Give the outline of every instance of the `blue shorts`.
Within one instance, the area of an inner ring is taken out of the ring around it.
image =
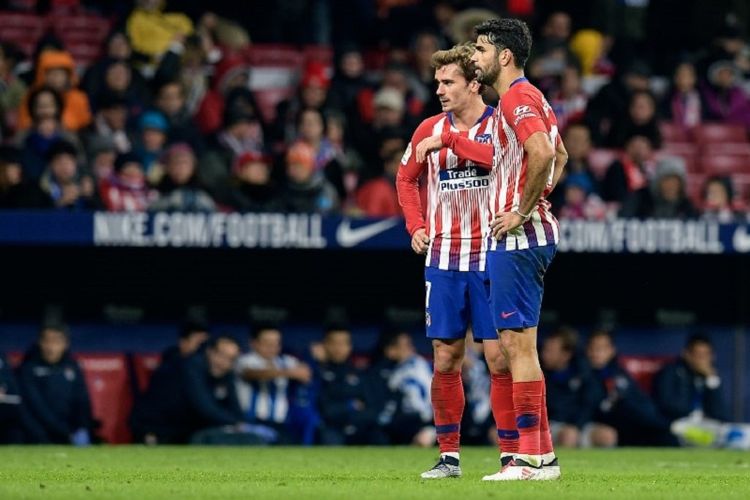
[[[556,246],[552,245],[521,250],[505,251],[492,251],[487,253],[487,269],[490,279],[490,302],[494,326],[497,330],[526,328],[538,326],[544,286],[543,277],[556,252]]]
[[[471,324],[475,341],[497,339],[497,334],[492,324],[489,303],[489,282],[487,273],[479,271],[458,271],[442,270],[432,267],[425,267],[426,300],[426,325],[427,337],[433,339],[465,339],[467,327]]]

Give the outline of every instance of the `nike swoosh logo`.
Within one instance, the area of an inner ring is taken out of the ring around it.
[[[353,247],[379,234],[392,228],[399,222],[399,218],[395,217],[393,218],[385,219],[374,223],[355,228],[351,228],[351,219],[344,219],[337,228],[336,237],[338,243],[341,247],[348,248]]]
[[[512,316],[518,312],[516,311],[512,311],[514,312],[503,312],[501,313],[501,317],[502,319],[506,319]]]

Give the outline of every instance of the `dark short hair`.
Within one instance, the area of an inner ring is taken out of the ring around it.
[[[598,337],[606,337],[614,346],[614,340],[612,335],[610,331],[602,328],[600,328],[593,331],[590,335],[587,340],[587,345],[589,345]]]
[[[78,154],[78,150],[71,142],[61,139],[59,139],[52,144],[47,151],[45,156],[47,161],[50,162],[59,156],[64,155],[68,155],[76,158]]]
[[[201,321],[194,320],[190,320],[182,323],[179,333],[179,338],[182,339],[188,338],[195,333],[200,332],[208,332],[209,330],[208,326],[205,322]]]
[[[250,340],[257,340],[264,331],[273,330],[280,331],[279,325],[271,322],[267,322],[263,323],[257,323],[252,325],[250,329]]]
[[[688,339],[685,345],[685,350],[691,350],[699,344],[707,345],[712,348],[712,344],[709,338],[705,334],[701,333],[693,333]]]
[[[55,321],[43,323],[40,329],[38,337],[40,341],[45,331],[51,330],[59,332],[63,334],[65,338],[69,340],[70,336],[69,329],[67,325],[63,323]]]
[[[42,86],[31,91],[27,104],[27,109],[33,120],[35,117],[34,109],[36,105],[36,102],[41,95],[47,93],[51,93],[54,98],[57,110],[56,115],[56,119],[60,119],[63,113],[64,103],[62,98],[59,93],[50,87],[46,86]]]
[[[233,344],[239,348],[239,342],[233,337],[227,334],[221,334],[210,339],[207,344],[207,348],[215,349],[220,343],[227,342]]]
[[[499,50],[507,48],[513,53],[516,67],[523,68],[530,55],[532,40],[531,34],[527,24],[523,21],[511,18],[500,18],[487,20],[477,25],[475,29],[477,36],[486,36],[493,45]]]
[[[548,335],[547,340],[552,339],[560,339],[563,350],[570,352],[574,352],[578,344],[578,332],[573,328],[565,326],[561,326]]]

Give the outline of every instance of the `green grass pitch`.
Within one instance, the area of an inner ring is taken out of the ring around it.
[[[467,448],[462,451],[463,478],[438,481],[421,481],[418,474],[433,464],[437,451],[394,447],[372,448],[304,448],[96,447],[85,449],[65,447],[0,447],[0,499],[31,498],[122,498],[139,500],[168,498],[321,499],[420,499],[439,500],[551,498],[556,499],[657,499],[750,498],[750,453],[704,450],[651,450],[633,449],[560,452],[563,479],[557,482],[483,483],[481,477],[496,470],[497,456],[492,448]]]

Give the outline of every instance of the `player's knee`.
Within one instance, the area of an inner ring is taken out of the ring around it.
[[[556,442],[557,446],[564,447],[568,447],[573,448],[578,446],[579,440],[579,433],[578,429],[574,426],[570,425],[566,425],[561,428],[556,437]]]
[[[434,351],[434,370],[441,373],[453,373],[459,371],[463,362],[463,351],[446,344],[436,345]]]
[[[592,430],[591,438],[591,442],[594,447],[601,447],[608,448],[617,446],[618,439],[617,430],[609,426],[600,424],[595,426]]]
[[[490,373],[494,375],[498,374],[507,373],[510,368],[509,363],[504,352],[500,350],[497,350],[493,352],[485,351],[485,357]]]

